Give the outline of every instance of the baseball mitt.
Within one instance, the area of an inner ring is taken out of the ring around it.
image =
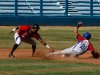
[[[92,56],[97,59],[98,57],[99,59],[99,55],[100,56],[98,52],[94,52],[96,53]]]
[[[83,22],[79,21],[77,26],[79,27],[83,25]]]

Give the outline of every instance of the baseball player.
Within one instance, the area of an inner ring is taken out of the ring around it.
[[[76,28],[74,29],[74,33],[77,39],[77,43],[73,46],[69,48],[64,49],[64,50],[51,53],[50,53],[46,56],[54,55],[58,55],[59,54],[63,56],[63,57],[67,56],[78,57],[80,55],[84,54],[87,50],[91,51],[91,53],[94,58],[98,58],[99,56],[99,54],[97,52],[96,53],[92,44],[89,40],[91,38],[91,34],[89,32],[85,32],[82,37],[78,32],[79,27],[82,25],[82,22],[78,22],[78,24]]]
[[[12,50],[9,55],[9,58],[13,58],[14,57],[13,53],[21,43],[21,41],[32,45],[32,56],[33,56],[36,49],[36,41],[32,39],[33,37],[39,41],[45,46],[49,49],[50,49],[51,52],[52,50],[52,49],[41,37],[38,33],[38,32],[40,28],[38,24],[34,24],[34,26],[23,25],[19,27],[14,28],[11,32],[12,34],[16,29],[17,31],[14,36],[15,41],[15,45],[14,43]]]

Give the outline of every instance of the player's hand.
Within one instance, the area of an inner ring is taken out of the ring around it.
[[[97,59],[98,57],[99,59],[99,55],[100,56],[98,52],[96,52],[93,54],[93,58]]]
[[[15,32],[13,31],[8,32],[11,34]]]
[[[83,22],[79,21],[77,27],[79,27],[83,25]]]
[[[52,46],[49,50],[50,54],[52,52],[54,52],[54,48]]]

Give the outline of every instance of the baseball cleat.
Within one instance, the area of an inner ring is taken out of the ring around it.
[[[12,54],[9,54],[9,58],[11,58],[16,57]]]
[[[65,57],[65,55],[60,56],[63,57]]]

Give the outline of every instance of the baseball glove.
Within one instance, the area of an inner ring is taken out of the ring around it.
[[[98,56],[100,56],[98,52],[94,52],[96,53],[92,56],[96,59],[100,57]]]
[[[83,22],[79,21],[77,27],[79,27],[83,25]]]

